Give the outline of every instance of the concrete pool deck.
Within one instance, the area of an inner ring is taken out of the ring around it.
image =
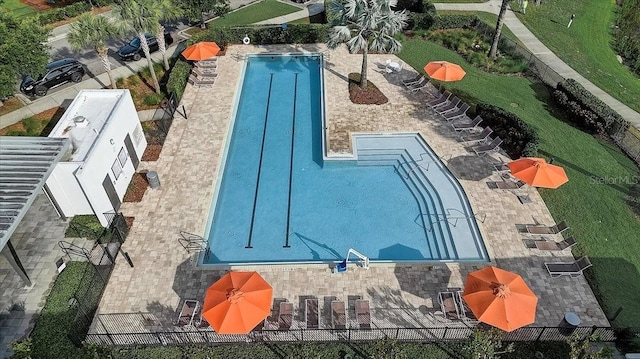
[[[126,216],[135,216],[134,225],[123,248],[131,257],[136,267],[131,268],[123,259],[118,260],[95,318],[93,332],[125,333],[155,330],[137,322],[118,326],[116,313],[149,313],[165,330],[169,330],[184,299],[203,300],[206,288],[225,273],[225,269],[203,269],[194,266],[194,255],[189,255],[177,241],[180,230],[203,236],[205,228],[240,78],[244,53],[326,51],[324,44],[315,45],[232,46],[218,60],[218,76],[214,87],[197,89],[188,84],[182,100],[189,119],[176,115],[158,161],[141,163],[139,170],[153,170],[158,172],[162,187],[156,190],[148,189],[141,203],[124,203],[121,210]],[[487,182],[501,180],[489,161],[509,160],[502,155],[479,157],[467,151],[456,139],[454,131],[422,103],[426,95],[407,93],[399,80],[416,76],[415,71],[406,65],[400,74],[385,74],[383,64],[394,55],[369,55],[369,78],[390,99],[386,105],[368,106],[351,104],[348,96],[347,75],[360,69],[362,56],[350,54],[342,47],[329,53],[325,68],[326,112],[330,153],[349,152],[349,134],[353,132],[419,132],[461,183],[478,218],[478,223],[493,265],[521,274],[539,298],[535,326],[558,326],[566,312],[577,312],[584,326],[609,326],[608,322],[584,277],[551,278],[544,268],[543,262],[573,260],[570,251],[543,251],[527,248],[522,240],[529,238],[518,231],[519,226],[537,221],[548,225],[555,223],[537,191],[526,187],[518,193],[528,193],[533,203],[521,204],[514,192],[489,188]],[[284,298],[293,303],[298,314],[305,297],[314,296],[320,299],[320,313],[326,313],[323,303],[334,298],[346,301],[357,296],[371,300],[373,324],[378,327],[434,327],[466,325],[459,321],[445,321],[438,314],[437,292],[463,288],[466,274],[486,264],[450,264],[372,265],[370,271],[350,266],[346,273],[334,274],[327,265],[269,265],[244,268],[257,270],[274,287],[274,298]],[[321,318],[320,327],[328,327],[331,322]]]

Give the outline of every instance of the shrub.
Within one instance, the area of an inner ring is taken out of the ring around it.
[[[85,12],[90,10],[90,5],[85,2],[78,2],[59,8],[53,9],[45,13],[38,16],[38,20],[41,25],[45,25],[60,21],[77,16]]]
[[[184,61],[180,59],[177,60],[170,73],[168,79],[166,86],[168,93],[174,92],[176,93],[178,101],[181,99],[191,70],[191,65]]]
[[[151,93],[145,95],[143,101],[144,104],[148,106],[153,106],[157,105],[161,102],[165,95],[161,94]]]
[[[260,27],[260,26],[236,28],[226,27],[214,27],[194,35],[189,39],[188,44],[189,45],[202,41],[214,41],[223,48],[228,44],[240,44],[245,36],[249,36],[253,44],[259,45],[266,44],[307,43],[325,42],[330,26],[325,24],[289,24],[285,30],[280,27]]]
[[[434,16],[429,13],[413,13],[413,12],[409,14],[407,24],[407,28],[416,30],[421,29],[428,29],[432,27],[434,23]]]
[[[75,215],[71,220],[65,232],[65,238],[74,237],[85,237],[90,240],[97,240],[101,236],[105,229],[101,224],[98,219],[95,215]]]
[[[472,27],[480,21],[475,15],[450,14],[448,15],[439,15],[435,17],[434,22],[431,28],[433,30],[451,29],[458,28],[468,28]]]
[[[533,157],[537,156],[539,142],[539,138],[535,130],[516,115],[505,110],[499,107],[488,104],[481,103],[476,106],[476,114],[482,116],[484,124],[490,127],[493,131],[495,136],[498,136],[504,140],[502,146],[511,158],[528,157]]]
[[[558,83],[556,89],[552,94],[555,101],[564,108],[571,114],[570,119],[577,125],[589,133],[602,133],[606,132],[612,134],[619,130],[628,128],[629,123],[598,98],[585,89],[585,88],[573,79],[568,79]]]

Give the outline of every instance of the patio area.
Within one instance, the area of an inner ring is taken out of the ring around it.
[[[318,52],[328,51],[323,44],[312,45],[252,46],[230,46],[217,63],[217,78],[214,87],[197,89],[188,84],[182,100],[187,112],[188,120],[176,115],[158,161],[141,163],[139,170],[157,170],[162,186],[159,190],[148,189],[141,203],[124,203],[121,210],[125,216],[135,216],[135,222],[123,247],[135,265],[132,269],[123,259],[118,260],[95,318],[92,333],[171,331],[184,299],[203,300],[206,289],[230,268],[204,269],[195,266],[195,257],[187,253],[178,242],[179,232],[183,231],[203,236],[217,179],[240,78],[244,53]],[[501,180],[491,164],[508,158],[501,154],[479,157],[463,148],[449,125],[438,120],[435,113],[423,103],[425,94],[411,94],[403,89],[401,80],[416,76],[414,70],[405,65],[400,74],[386,74],[383,64],[394,55],[369,55],[369,79],[390,99],[386,105],[354,105],[348,98],[347,74],[360,71],[362,55],[351,55],[342,47],[329,53],[324,72],[328,147],[330,154],[350,153],[350,132],[419,132],[461,183],[478,218],[478,224],[493,265],[520,274],[539,298],[535,326],[558,326],[566,312],[574,312],[581,318],[581,326],[609,326],[608,322],[584,277],[551,278],[544,267],[543,262],[573,260],[570,251],[543,251],[526,247],[523,240],[531,237],[519,232],[519,227],[536,222],[550,225],[563,218],[553,219],[536,190],[529,186],[521,190],[530,196],[532,203],[522,204],[513,191],[492,189],[486,183]],[[258,271],[273,287],[273,296],[294,303],[294,328],[304,327],[304,298],[315,297],[320,300],[320,328],[330,328],[329,302],[334,299],[352,303],[357,297],[367,299],[371,302],[372,327],[391,328],[466,326],[467,322],[446,320],[441,315],[437,297],[438,292],[462,289],[467,273],[486,266],[482,264],[444,264],[382,265],[373,263],[369,270],[352,266],[345,273],[333,273],[327,265],[269,265],[240,268]],[[354,326],[351,305],[347,312],[347,327]]]

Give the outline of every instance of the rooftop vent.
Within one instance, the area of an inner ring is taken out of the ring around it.
[[[76,127],[81,127],[79,128],[85,127],[88,125],[88,121],[86,117],[80,115],[73,118],[73,121]]]

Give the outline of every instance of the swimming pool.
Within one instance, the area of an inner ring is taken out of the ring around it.
[[[349,248],[353,248],[376,262],[466,261],[489,261],[486,250],[465,194],[458,182],[420,136],[410,133],[387,135],[360,134],[354,136],[354,158],[334,160],[323,157],[323,93],[322,58],[318,55],[254,55],[247,58],[239,97],[221,169],[222,175],[214,194],[206,232],[210,250],[201,258],[203,264],[309,263],[332,262],[344,259]]]

